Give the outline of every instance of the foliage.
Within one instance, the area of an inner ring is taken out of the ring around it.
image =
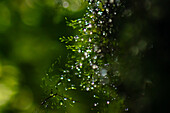
[[[78,97],[82,92],[85,97],[83,97],[91,100],[88,105],[91,111],[105,113],[111,111],[115,113],[120,113],[124,111],[124,105],[123,98],[119,97],[117,93],[117,87],[120,75],[119,70],[119,64],[118,60],[119,50],[119,45],[117,41],[117,36],[119,28],[119,22],[121,19],[123,6],[121,1],[111,1],[89,0],[86,13],[82,19],[72,20],[66,23],[79,31],[79,34],[74,36],[60,38],[61,42],[65,42],[67,49],[71,51],[67,57],[67,61],[63,67],[56,69],[54,65],[58,65],[58,62],[54,63],[46,75],[43,79],[43,84],[42,86],[46,91],[47,98],[41,103],[47,107],[48,106],[54,109],[59,108],[71,106],[75,103],[79,104],[84,101]],[[54,73],[54,70],[57,70],[57,73]],[[49,88],[52,91],[49,94]],[[71,95],[75,93],[78,95]]]
[[[82,112],[87,113],[95,112],[105,110],[112,113],[114,108],[114,113],[119,112],[120,103],[123,103],[128,107],[120,109],[129,113],[166,113],[169,109],[168,97],[169,97],[168,89],[169,83],[169,61],[169,19],[169,0],[121,0],[121,3],[125,4],[126,8],[119,8],[112,22],[114,25],[113,30],[116,41],[111,41],[112,38],[107,37],[106,43],[110,42],[116,42],[117,46],[116,47],[115,56],[118,56],[118,64],[115,64],[117,68],[113,72],[117,70],[119,73],[118,82],[114,85],[118,88],[114,91],[121,101],[117,102],[112,101],[107,105],[99,105],[101,103],[107,103],[101,96],[104,94],[93,96],[99,88],[91,91],[87,91],[78,85],[75,87],[78,89],[70,89],[66,92],[61,86],[56,86],[60,89],[55,89],[57,81],[65,69],[71,69],[64,65],[73,63],[68,63],[69,60],[76,59],[78,54],[77,50],[71,51],[75,48],[74,44],[79,42],[75,42],[74,36],[82,36],[80,24],[75,19],[80,18],[83,23],[82,17],[85,12],[85,7],[87,4],[83,2],[85,0],[4,0],[0,0],[0,113],[59,113],[61,112],[78,113]],[[57,97],[56,94],[70,98],[76,101],[74,105],[71,100],[64,101],[63,106],[58,106],[61,109],[57,109],[53,104],[53,109],[51,109],[50,103],[57,103],[56,98],[52,98],[52,95]],[[40,87],[41,79],[44,75],[46,76],[43,81],[48,85],[41,89]],[[39,107],[45,99],[48,103],[43,103],[48,106],[45,110],[40,108]],[[69,41],[66,43],[61,43],[58,37],[62,36],[65,36],[64,42]],[[109,63],[114,64],[108,60],[110,58],[108,53],[101,61],[106,58]],[[101,37],[99,26],[97,31],[92,31]],[[81,79],[74,78],[78,81],[71,82],[76,83],[81,83]],[[97,107],[94,107],[94,102],[100,101]],[[47,69],[49,69],[48,75],[45,75]],[[98,42],[100,38],[92,40]],[[63,19],[67,16],[67,22]],[[53,61],[53,63],[50,70],[49,67]],[[106,46],[104,46],[103,50],[106,50]],[[76,58],[71,58],[71,56],[76,56]],[[83,64],[81,70],[85,68]],[[63,107],[66,103],[68,107]],[[89,27],[86,31],[90,31]],[[90,108],[94,108],[93,112]],[[67,40],[68,36],[70,41]],[[98,58],[97,62],[100,62]],[[105,73],[107,69],[103,71]],[[72,103],[72,107],[69,103]],[[103,108],[99,106],[105,106]],[[70,28],[70,26],[75,28]]]

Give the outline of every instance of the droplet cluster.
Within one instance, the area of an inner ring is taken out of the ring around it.
[[[76,103],[77,101],[73,99],[64,95],[67,91],[72,90],[80,89],[83,91],[92,92],[95,94],[91,96],[96,99],[92,107],[96,107],[100,105],[100,102],[96,101],[99,99],[105,97],[104,105],[108,105],[112,103],[117,98],[116,89],[117,89],[116,84],[118,80],[120,74],[118,70],[118,55],[117,51],[118,51],[117,32],[116,25],[114,20],[117,15],[117,9],[120,5],[120,0],[88,0],[88,4],[86,14],[85,12],[84,18],[75,20],[74,20],[68,24],[73,27],[79,28],[79,35],[73,36],[66,38],[65,37],[61,38],[61,42],[66,42],[67,48],[73,51],[73,54],[68,56],[68,61],[65,65],[65,68],[61,71],[62,75],[57,75],[55,89],[61,89],[58,91],[60,94],[55,94],[55,97],[59,96],[59,105],[62,106],[64,105],[65,101],[72,101],[72,103]]]

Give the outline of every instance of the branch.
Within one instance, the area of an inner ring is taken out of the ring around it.
[[[79,101],[71,99],[72,98],[68,98],[57,93],[54,94],[48,97],[42,102],[41,101],[41,105],[44,105],[49,99],[53,97],[58,96],[62,98],[66,98],[71,101],[79,102]]]

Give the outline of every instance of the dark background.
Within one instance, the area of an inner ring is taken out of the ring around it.
[[[120,35],[120,43],[122,48],[121,57],[122,69],[123,75],[123,85],[119,87],[125,92],[127,97],[129,108],[129,113],[168,113],[169,111],[169,65],[170,61],[169,56],[169,19],[170,21],[169,14],[170,14],[169,9],[169,0],[160,1],[162,0],[151,0],[141,1],[131,0],[125,5],[132,10],[132,14],[130,13],[131,16],[127,19],[126,19],[124,25],[123,23],[122,29]],[[140,44],[142,43],[143,45],[148,44],[144,50]],[[132,54],[129,55],[130,51],[125,51],[129,49],[132,50]],[[139,45],[137,49],[135,45]],[[126,41],[121,41],[124,39]]]

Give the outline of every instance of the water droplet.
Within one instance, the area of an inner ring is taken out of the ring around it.
[[[61,107],[63,104],[63,102],[61,100],[60,103]]]
[[[70,79],[66,79],[70,82],[72,80]]]
[[[86,91],[89,91],[90,88],[88,87],[87,86]]]
[[[84,28],[83,31],[86,32],[86,28]]]
[[[75,67],[72,65],[71,68],[72,69]]]
[[[67,98],[64,98],[64,100],[67,100]]]
[[[125,111],[128,111],[130,109],[126,108]]]
[[[69,3],[66,1],[63,2],[63,7],[66,8],[68,8],[69,7]]]
[[[113,3],[114,1],[115,0],[110,0],[110,3]]]
[[[110,101],[107,101],[107,104],[110,104]]]
[[[65,88],[65,92],[66,91],[69,89]]]
[[[94,103],[94,106],[97,106],[97,103]]]
[[[90,53],[92,51],[90,50],[86,50],[86,52]]]
[[[85,25],[88,25],[88,23],[89,22],[85,21]],[[88,8],[89,8],[89,7],[88,6]]]
[[[63,77],[59,78],[62,80],[63,80]]]
[[[82,66],[84,64],[81,63],[78,65]]]
[[[97,1],[97,6],[101,5],[100,4],[100,1]]]
[[[100,73],[103,77],[107,75],[107,70],[105,69],[101,69]]]
[[[84,55],[87,56],[89,54],[86,52],[84,52]]]
[[[95,69],[99,67],[97,65],[93,65],[92,68]]]
[[[92,66],[92,64],[91,60],[89,60],[90,66]]]
[[[97,59],[97,56],[94,56],[94,59]]]
[[[76,67],[77,70],[80,71],[80,68]]]
[[[81,53],[81,50],[79,48],[78,52]]]
[[[94,85],[94,82],[90,83],[93,85]]]
[[[99,53],[101,52],[101,49],[100,49],[96,52]]]
[[[72,102],[75,103],[74,99]]]
[[[92,28],[92,24],[90,24],[86,27],[88,28]]]
[[[99,11],[98,14],[101,15],[102,15],[103,12]]]
[[[103,31],[103,35],[106,35],[105,31]]]
[[[90,43],[92,41],[90,37],[89,40]]]
[[[81,60],[84,60],[84,57],[81,57]]]
[[[59,82],[58,85],[61,85],[61,82]]]
[[[107,8],[106,7],[106,12],[109,13],[109,9]]]
[[[47,109],[48,105],[48,104],[46,104],[45,106]]]
[[[73,37],[76,39],[79,39],[79,37],[77,36]]]

